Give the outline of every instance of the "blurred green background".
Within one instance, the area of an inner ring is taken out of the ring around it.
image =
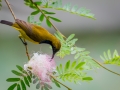
[[[69,36],[70,34],[75,33],[77,38],[80,40],[75,44],[80,47],[86,48],[87,50],[91,52],[90,54],[93,58],[102,62],[102,61],[99,56],[103,54],[103,52],[108,50],[109,49],[113,52],[116,48],[120,54],[120,9],[120,0],[70,0],[66,0],[62,2],[66,3],[71,2],[73,6],[74,5],[78,5],[80,7],[86,7],[86,8],[91,10],[92,13],[94,13],[97,20],[94,20],[79,16],[67,13],[68,12],[59,11],[55,11],[58,13],[54,16],[59,18],[63,21],[60,23],[53,22],[56,26],[65,36]],[[20,34],[12,28],[8,26],[0,24],[0,90],[7,90],[8,86],[12,85],[5,80],[9,77],[14,77],[14,76],[11,72],[11,70],[16,68],[16,65],[20,65],[22,66],[27,62],[27,58],[25,52],[25,48],[17,36]],[[65,82],[64,83],[74,90],[120,90],[120,76],[115,75],[101,68],[95,71],[89,71],[88,74],[92,76],[94,80],[89,83],[85,82],[79,82],[81,83],[77,85],[73,83]],[[22,0],[9,0],[17,18],[21,19],[26,21],[28,16],[32,10],[24,5]],[[51,55],[52,51],[49,48],[49,46],[44,44],[40,45],[33,44],[29,42],[28,41],[28,46],[30,55],[35,52],[40,51],[43,53],[46,53]],[[0,12],[0,20],[5,20],[14,21],[14,20],[5,3],[4,0],[3,0],[2,4],[3,6],[1,11]],[[55,59],[58,66],[61,63],[65,63],[68,59],[72,60],[73,56],[67,56],[63,59],[62,59],[55,57]],[[115,71],[116,72],[120,73],[120,67],[111,65],[104,65],[108,68]],[[46,26],[45,21],[42,25],[42,26],[49,30],[52,34],[53,33],[55,32],[53,28],[50,28]],[[67,90],[67,89],[63,87],[60,89],[53,85],[53,90]],[[35,86],[33,84],[30,89],[27,90],[35,90]],[[53,10],[50,9],[50,11],[53,11]]]

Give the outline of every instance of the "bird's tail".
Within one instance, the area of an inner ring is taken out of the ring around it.
[[[0,23],[5,24],[11,26],[13,25],[13,22],[10,22],[5,20],[1,20]]]

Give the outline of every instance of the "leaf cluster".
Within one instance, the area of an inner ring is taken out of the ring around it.
[[[78,83],[80,81],[89,81],[93,80],[92,77],[86,76],[86,74],[84,71],[83,73],[85,62],[79,62],[75,61],[71,62],[69,59],[64,66],[61,64],[58,66],[57,67],[58,75],[59,73],[58,77],[64,81],[66,81],[66,80],[70,82],[73,82]]]
[[[31,12],[31,15],[36,15],[40,14],[39,18],[39,22],[43,22],[44,20],[45,19],[46,19],[46,23],[50,28],[52,25],[50,21],[50,19],[51,19],[57,22],[61,22],[61,20],[57,18],[52,16],[53,15],[57,14],[54,12],[50,12],[46,10],[45,9],[45,8],[49,8],[59,10],[61,10],[72,13],[73,14],[77,14],[77,15],[86,17],[90,18],[95,19],[94,14],[90,13],[90,10],[87,9],[83,7],[82,8],[78,8],[78,6],[76,5],[71,8],[71,4],[70,3],[66,4],[63,6],[62,1],[63,0],[44,0],[36,1],[33,3],[32,4],[31,0],[24,0],[25,5],[26,5],[33,9],[35,11]],[[39,7],[41,10],[41,11],[37,8]],[[34,23],[33,21],[31,22],[35,24],[36,24],[36,22]],[[35,6],[37,5],[38,7]],[[41,12],[42,10],[42,14]],[[29,20],[29,17],[28,18]]]
[[[72,7],[70,6],[72,6],[71,3],[68,3],[64,5],[62,4],[62,0],[56,0],[51,4],[49,4],[47,8],[52,8],[57,10],[61,10],[72,13],[72,14],[76,14],[80,16],[83,16],[88,18],[95,19],[94,14],[91,13],[90,10],[87,9],[83,7],[82,8],[78,8],[78,6],[76,5]]]
[[[6,90],[15,90],[16,87],[16,90],[27,90],[27,87],[30,87],[30,83],[36,84],[36,89],[47,90],[49,90],[53,88],[48,84],[44,82],[41,81],[37,76],[33,75],[30,71],[26,72],[21,66],[17,65],[16,66],[19,71],[14,70],[10,71],[17,76],[19,77],[9,78],[5,81],[9,82],[13,82],[13,84]],[[58,83],[56,82],[54,82],[56,84],[57,83],[58,86]]]
[[[28,90],[26,89],[27,87],[26,86],[30,87],[30,83],[32,82],[31,77],[32,75],[25,71],[21,66],[17,65],[15,66],[17,67],[19,71],[13,70],[12,69],[12,73],[16,75],[17,76],[19,77],[11,78],[9,78],[5,81],[9,82],[13,82],[15,84],[13,84],[6,90],[14,90],[16,88],[18,90]]]
[[[85,67],[83,68],[90,69],[95,69],[101,67],[95,62],[94,62],[92,57],[88,55],[91,53],[88,51],[87,52],[85,48],[82,48],[75,46],[71,48],[71,54],[75,55],[74,56],[74,59],[80,61],[80,62],[84,61],[85,63]]]
[[[90,53],[88,50],[87,52],[85,48],[82,48],[75,46],[75,44],[78,39],[73,37],[76,35],[74,34],[69,35],[71,36],[67,36],[69,37],[65,39],[65,37],[64,39],[58,31],[55,35],[60,41],[62,45],[61,49],[60,50],[57,54],[57,56],[61,57],[62,58],[66,56],[67,55],[73,54],[74,55],[74,59],[77,60],[81,61],[79,62],[84,61],[87,69],[92,69],[97,67],[98,69],[99,65],[95,63],[92,59],[93,58],[89,56],[89,52]]]
[[[75,38],[74,39],[75,34],[70,34],[72,35],[68,36],[67,40],[66,38],[65,40],[59,32],[56,32],[55,35],[60,41],[62,46],[61,47],[60,51],[57,53],[57,57],[58,56],[62,58],[66,56],[66,55],[70,55],[71,53],[71,49],[73,46],[74,44],[75,46],[75,42],[79,39]]]
[[[100,57],[104,62],[106,64],[112,64],[120,66],[120,56],[117,51],[116,49],[113,53],[112,55],[110,50],[108,50],[108,51],[103,53],[103,56],[100,55]]]
[[[42,4],[41,3],[41,8],[51,8],[52,9],[66,11],[67,12],[81,16],[87,17],[88,18],[95,19],[94,14],[89,11],[91,10],[89,10],[84,7],[79,8],[77,7],[79,6],[75,5],[72,7],[71,3],[66,3],[68,4],[63,5],[62,0],[41,0]]]
[[[39,19],[40,23],[41,22],[45,21],[43,20],[46,19],[46,24],[50,27],[52,26],[52,25],[49,20],[51,19],[57,22],[61,22],[61,20],[52,16],[52,15],[56,14],[54,12],[50,12],[46,10],[42,10],[44,9],[40,10],[44,13],[41,13],[39,9],[35,6],[36,3],[37,6],[41,6],[43,2],[44,1],[38,1],[34,2],[34,4],[29,0],[23,0],[25,1],[25,5],[29,6],[31,8],[35,10],[32,12],[31,11],[31,15],[36,15],[40,14]],[[28,23],[30,21],[30,17],[28,17]],[[33,22],[35,21],[34,20],[32,20],[32,23],[37,24]],[[45,6],[47,7],[47,2]],[[46,18],[45,17],[46,14]]]

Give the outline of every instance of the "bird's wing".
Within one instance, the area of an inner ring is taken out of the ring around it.
[[[28,36],[32,34],[32,29],[30,24],[24,21],[17,19],[15,20],[17,24],[21,27],[21,29],[25,31],[26,34],[28,34]]]
[[[35,31],[37,30],[33,30],[32,27],[33,25],[24,21],[17,19],[16,18],[16,22],[20,27],[26,34],[28,37],[37,42],[39,42],[39,38],[37,38],[41,36],[38,36],[37,32]]]

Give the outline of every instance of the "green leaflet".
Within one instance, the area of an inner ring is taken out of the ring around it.
[[[75,44],[78,39],[76,38],[74,39],[73,39],[67,43],[70,47],[71,46],[75,45]]]
[[[113,54],[113,57],[119,56],[118,52],[117,51],[116,49]]]
[[[23,81],[23,80],[20,81],[22,88],[22,90],[26,90],[26,86],[24,82]]]
[[[80,57],[80,53],[77,53],[74,57],[74,59],[78,59]]]
[[[111,59],[112,58],[111,53],[110,49],[109,51],[108,49],[108,58]]]
[[[22,76],[23,74],[15,70],[12,70],[12,74],[13,73],[18,76]]]
[[[45,83],[44,82],[44,86],[48,88],[48,89],[52,89],[52,88],[49,84]]]
[[[63,6],[63,10],[70,11],[71,3],[69,3]]]
[[[85,63],[86,62],[81,62],[74,68],[77,69],[82,69],[82,67]]]
[[[92,80],[94,79],[90,77],[84,77],[83,80],[89,80],[87,81]]]
[[[17,83],[14,83],[14,84],[10,86],[7,90],[14,90],[14,89],[17,85]]]
[[[27,78],[31,84],[32,81],[30,75],[28,75]]]
[[[45,6],[47,9],[48,5],[48,1]]]
[[[24,77],[25,84],[29,87],[30,87],[30,83],[27,78],[28,77]]]
[[[61,42],[62,40],[61,44],[63,42],[64,44],[65,41],[60,32],[56,31],[55,37],[56,36]]]
[[[39,80],[37,77],[33,80],[33,84],[37,83]]]
[[[65,73],[68,69],[69,71],[70,64],[70,60],[65,64],[64,71]]]
[[[45,83],[43,84],[45,85],[41,86],[41,89],[39,90],[49,90],[53,88],[49,85]],[[35,88],[38,89],[40,88],[40,84],[37,84],[38,87]]]
[[[73,34],[69,35],[69,36],[66,40],[67,42],[74,38],[75,34]]]
[[[21,84],[17,84],[17,90],[21,90],[20,85]]]
[[[56,71],[57,70],[60,75],[61,71],[57,65]]]
[[[30,2],[30,0],[23,0],[26,2]]]
[[[45,13],[43,14],[57,14],[54,12],[49,12],[45,10],[41,10]]]
[[[72,69],[76,66],[77,62],[78,61],[74,61],[71,65],[70,69],[71,68]]]
[[[59,69],[61,73],[63,73],[62,64],[60,64]]]
[[[61,20],[57,18],[49,16],[49,18],[50,18],[55,21],[60,22],[61,22]]]
[[[42,22],[44,19],[44,15],[42,14],[41,13],[39,20]]]
[[[49,88],[45,86],[44,87],[45,90],[49,90]]]
[[[100,55],[100,57],[104,62],[106,64],[112,64],[120,66],[120,57],[117,51],[118,50],[114,50],[113,54],[112,55],[110,50],[108,50],[108,51],[103,53],[103,56]]]
[[[39,89],[40,87],[40,83],[38,83],[37,82],[36,89]]]
[[[24,70],[21,66],[17,65],[16,66],[22,73]]]
[[[75,12],[78,8],[78,6],[76,5],[72,7],[71,12]]]
[[[100,55],[100,58],[105,61],[105,58],[104,57]]]
[[[43,2],[39,2],[37,1],[33,3],[37,4],[36,5],[40,6],[42,3]]]
[[[108,60],[108,57],[105,51],[104,53],[103,53],[106,60]]]
[[[52,79],[52,82],[55,83],[56,86],[60,88],[60,84],[54,79]]]
[[[15,82],[20,81],[20,78],[9,78],[5,81],[10,82]]]
[[[47,19],[46,18],[46,22],[49,27],[51,27],[52,26],[50,21]]]
[[[36,10],[37,9],[35,5],[31,3],[28,5],[28,6],[33,9]]]
[[[39,13],[41,11],[37,10],[35,12],[34,10],[31,14],[31,15],[35,15]]]

